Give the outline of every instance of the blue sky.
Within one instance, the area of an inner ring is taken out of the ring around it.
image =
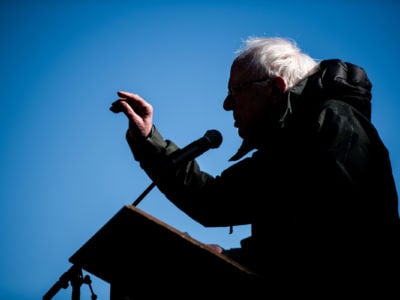
[[[398,131],[400,127],[398,85],[400,38],[398,33],[400,6],[399,1],[355,1],[179,1],[5,1],[0,2],[1,45],[0,50],[0,131],[0,299],[39,300],[71,265],[68,259],[123,206],[132,203],[151,182],[133,159],[124,138],[127,122],[124,116],[111,113],[108,106],[117,99],[116,91],[123,90],[139,93],[154,105],[154,122],[164,136],[183,147],[201,136],[209,129],[218,129],[223,135],[222,145],[205,153],[198,159],[204,170],[216,175],[229,165],[228,160],[240,144],[231,115],[222,109],[222,102],[226,94],[230,65],[242,40],[249,36],[280,36],[295,39],[301,49],[317,59],[339,58],[362,66],[367,72],[373,84],[373,120],[390,152],[398,191],[400,187],[400,142]],[[240,239],[248,235],[248,226],[236,227],[230,236],[228,228],[203,228],[176,208],[155,188],[137,207],[205,243],[218,243],[226,248],[238,246]],[[109,299],[109,285],[91,275],[97,299]],[[71,299],[71,288],[58,292],[54,299]],[[81,299],[90,299],[89,287],[81,287]]]

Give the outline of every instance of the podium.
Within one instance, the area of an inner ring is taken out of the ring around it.
[[[215,299],[219,297],[227,297],[243,295],[250,299],[254,298],[262,288],[262,279],[250,270],[224,255],[218,253],[193,238],[132,205],[125,205],[109,221],[69,258],[70,262],[103,280],[110,284],[110,300],[149,299],[172,296],[178,299],[186,299],[204,297]]]

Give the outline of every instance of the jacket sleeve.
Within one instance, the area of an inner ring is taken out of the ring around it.
[[[161,192],[176,206],[192,218],[204,226],[212,227],[247,224],[251,223],[250,216],[254,216],[255,207],[252,202],[261,204],[259,191],[251,186],[263,186],[260,182],[260,178],[254,170],[257,163],[248,158],[235,164],[217,176],[213,176],[201,170],[197,162],[193,160],[178,166],[168,166],[168,156],[180,148],[170,140],[165,139],[154,126],[151,135],[146,139],[139,141],[133,141],[128,133],[126,137],[135,160],[139,162],[141,167],[153,181]]]

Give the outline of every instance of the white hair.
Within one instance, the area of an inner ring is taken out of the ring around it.
[[[294,41],[287,39],[277,37],[273,38],[259,37],[249,37],[244,41],[242,46],[236,53],[237,55],[236,60],[249,59],[248,68],[273,78],[278,76],[282,77],[286,84],[288,89],[294,86],[301,80],[316,71],[319,63],[308,55],[304,53],[299,49]]]

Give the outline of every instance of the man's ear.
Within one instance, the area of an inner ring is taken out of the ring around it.
[[[279,77],[274,77],[271,81],[270,85],[271,89],[271,96],[270,98],[272,103],[275,104],[281,100],[286,91],[286,84],[285,80],[281,77],[277,76]]]

